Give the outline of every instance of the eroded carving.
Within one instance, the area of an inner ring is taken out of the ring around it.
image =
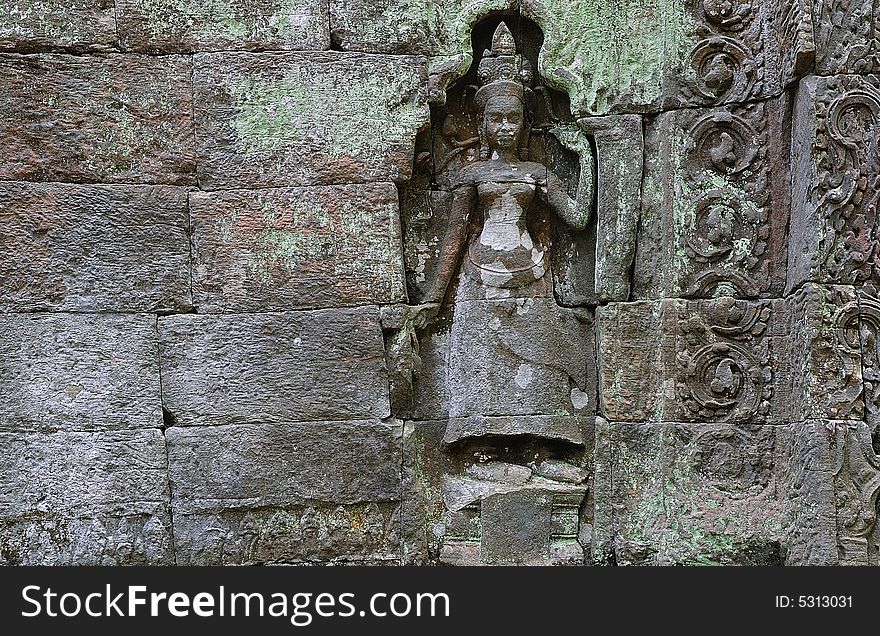
[[[837,518],[837,537],[840,565],[880,565],[880,537],[876,531],[878,496],[880,492],[880,458],[874,453],[870,432],[864,424],[844,426],[836,426],[832,446],[834,464],[833,469]]]
[[[741,422],[758,421],[770,413],[772,390],[772,373],[769,342],[763,338],[771,312],[766,304],[752,304],[727,298],[707,303],[700,315],[681,320],[680,327],[689,346],[677,355],[680,374],[677,390],[683,408],[681,417],[698,421],[734,421]]]
[[[801,100],[802,116],[798,123],[806,128],[803,133],[812,141],[811,147],[796,147],[803,160],[809,160],[813,167],[810,183],[796,172],[794,182],[798,196],[793,212],[793,243],[791,253],[797,256],[797,276],[789,284],[796,284],[807,277],[824,282],[859,285],[871,281],[875,286],[880,279],[880,248],[878,244],[878,208],[880,196],[880,78],[843,75],[805,80]]]

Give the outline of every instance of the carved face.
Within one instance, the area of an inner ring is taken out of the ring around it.
[[[490,149],[516,150],[523,128],[524,115],[522,102],[514,96],[498,96],[489,99],[486,105],[484,115],[484,123],[486,135],[486,140]]]

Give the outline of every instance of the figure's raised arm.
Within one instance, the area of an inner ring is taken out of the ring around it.
[[[575,199],[569,196],[564,184],[552,171],[548,170],[545,185],[541,192],[546,198],[548,204],[564,222],[574,229],[580,231],[587,227],[592,211],[594,197],[593,192],[594,188],[592,162],[582,168]]]
[[[448,286],[458,267],[463,247],[466,241],[469,216],[476,200],[476,189],[473,183],[456,187],[453,195],[447,231],[441,246],[440,263],[432,286],[425,298],[426,303],[439,303],[443,301]]]

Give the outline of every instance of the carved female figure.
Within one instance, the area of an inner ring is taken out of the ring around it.
[[[577,231],[586,228],[590,215],[592,177],[581,179],[577,195],[571,199],[561,179],[544,164],[521,159],[520,145],[527,127],[526,90],[532,74],[527,61],[517,54],[514,39],[503,22],[494,33],[492,48],[484,53],[478,71],[481,85],[473,98],[482,116],[479,128],[481,144],[480,159],[463,165],[454,181],[449,227],[442,245],[438,273],[425,300],[440,304],[449,293],[454,296],[446,379],[449,397],[449,418],[517,416],[516,421],[499,421],[497,430],[488,422],[464,424],[450,421],[446,441],[485,434],[531,434],[570,438],[547,430],[546,420],[527,420],[519,416],[572,415],[594,405],[587,394],[591,325],[583,323],[575,312],[556,305],[548,256],[550,212]]]

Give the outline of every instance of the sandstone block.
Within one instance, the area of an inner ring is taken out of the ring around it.
[[[406,179],[411,172],[416,131],[427,124],[428,112],[422,93],[427,78],[423,57],[383,56],[326,52],[322,53],[248,54],[196,54],[194,75],[200,185],[206,189],[257,187],[281,187]]]
[[[139,431],[34,433],[0,433],[0,448],[5,458],[0,471],[0,563],[30,565],[169,565],[173,563],[165,441],[158,428]]]
[[[401,487],[399,468],[401,460],[400,427],[373,421],[308,422],[212,427],[176,427],[168,430],[169,466],[175,516],[175,540],[179,563],[206,565],[215,564],[250,564],[323,560],[383,560],[400,558],[398,524]]]
[[[611,463],[610,471],[602,471],[612,479],[596,483],[596,534],[612,541],[617,564],[717,564],[762,565],[779,564],[787,510],[784,501],[776,493],[774,477],[776,427],[747,425],[680,423],[653,424],[609,423],[596,462]]]
[[[274,311],[287,309],[406,302],[401,254],[397,188],[392,184],[365,185],[243,191],[194,192],[190,198],[195,250],[194,302],[201,312],[252,311]]]
[[[808,77],[799,84],[794,108],[791,159],[792,190],[793,194],[789,249],[788,291],[794,290],[805,281],[840,284],[880,284],[877,210],[880,199],[880,167],[876,160],[876,140],[880,131],[880,76],[841,75],[828,77]]]
[[[784,284],[789,198],[789,162],[787,146],[786,101],[782,98],[754,105],[706,110],[679,110],[661,114],[647,124],[645,178],[634,280],[636,298],[733,296],[747,298],[781,296]]]
[[[185,0],[117,0],[116,5],[121,47],[131,50],[155,52],[177,52],[239,50],[322,50],[329,48],[329,27],[327,17],[327,0],[228,0],[224,2],[192,2]]]
[[[115,48],[117,37],[113,0],[46,0],[37,4],[30,0],[9,0],[0,5],[0,50],[30,51],[62,48],[74,50],[105,51]]]
[[[36,315],[0,315],[0,394],[0,431],[103,431],[112,429],[160,427],[162,420],[155,317],[143,315],[104,315],[40,314]]]
[[[0,311],[165,311],[184,310],[190,307],[190,249],[188,233],[187,194],[183,188],[159,186],[93,186],[8,182],[0,184],[0,235],[6,248],[0,256]]]
[[[133,55],[114,55],[100,57],[52,54],[26,55],[2,54],[0,58],[0,78],[6,89],[0,105],[0,135],[7,143],[6,151],[0,161],[0,179],[36,181],[194,184],[191,61],[181,56],[156,57]]]
[[[386,417],[390,415],[382,336],[376,308],[362,307],[357,309],[249,315],[185,315],[164,317],[159,320],[160,352],[165,407],[180,425],[202,425],[348,419]]]

